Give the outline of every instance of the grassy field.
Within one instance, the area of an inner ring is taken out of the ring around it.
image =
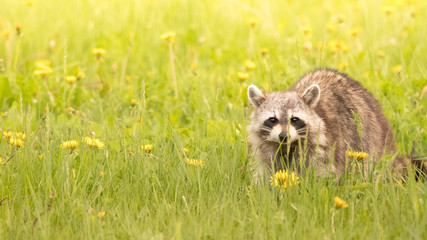
[[[410,179],[405,183],[394,182],[379,168],[366,180],[355,174],[343,182],[332,178],[316,179],[310,174],[300,176],[300,183],[285,190],[269,186],[252,186],[247,147],[247,127],[251,110],[246,95],[247,88],[252,82],[268,91],[287,89],[304,73],[317,67],[337,68],[358,80],[378,98],[394,130],[400,155],[409,155],[414,140],[416,155],[425,156],[427,151],[427,96],[421,97],[422,88],[427,85],[427,14],[427,2],[419,0],[395,1],[291,1],[189,1],[87,0],[83,1],[15,0],[0,0],[0,157],[0,239],[335,239],[427,239],[427,184]],[[333,206],[335,195],[346,201],[349,207],[339,209]],[[177,35],[162,40],[161,35],[171,31]],[[172,68],[170,52],[174,56]],[[178,91],[174,90],[175,77]]]

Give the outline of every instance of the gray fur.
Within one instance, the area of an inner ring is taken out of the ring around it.
[[[392,132],[388,122],[384,115],[378,102],[361,84],[342,73],[327,69],[322,69],[311,72],[300,78],[298,82],[288,90],[277,92],[265,93],[252,85],[248,89],[248,96],[255,109],[251,115],[251,122],[248,128],[250,149],[255,158],[257,171],[255,175],[257,181],[264,180],[265,171],[277,170],[287,168],[292,168],[299,171],[306,167],[311,166],[315,168],[318,175],[323,175],[333,172],[340,174],[345,170],[345,150],[362,151],[369,153],[369,159],[365,160],[369,167],[372,167],[372,163],[379,160],[384,153],[390,153],[395,151],[395,145]],[[357,131],[357,126],[354,120],[354,113],[359,114],[361,119],[362,141]],[[288,135],[285,142],[280,142],[277,137],[280,133]],[[266,120],[271,118],[278,119],[273,127],[268,126],[274,124]],[[297,123],[291,123],[292,116],[300,119]],[[304,122],[306,127],[301,127]]]
[[[248,88],[248,98],[251,102],[254,107],[258,107],[265,99],[265,94],[262,90],[258,89],[255,85],[250,85]]]

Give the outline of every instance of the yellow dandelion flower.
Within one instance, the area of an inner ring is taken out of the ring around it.
[[[47,76],[53,73],[53,71],[50,65],[50,61],[48,60],[37,60],[35,63],[37,69],[33,71],[33,74],[37,76]]]
[[[143,122],[143,116],[138,116],[138,122],[141,123]]]
[[[348,206],[346,202],[337,196],[335,196],[334,201],[334,206],[339,209],[342,208],[347,208]]]
[[[189,149],[185,148],[182,149],[185,154],[188,154],[189,153]]]
[[[303,34],[308,36],[309,35],[312,33],[312,29],[311,25],[302,25],[301,28],[301,30]]]
[[[256,64],[252,61],[248,59],[247,58],[244,62],[244,64],[247,70],[252,70],[256,68]]]
[[[35,1],[33,0],[27,0],[24,2],[26,6],[30,7],[34,5]]]
[[[339,40],[331,40],[329,43],[330,50],[335,53],[338,52],[342,52],[344,53],[348,52],[349,49],[347,44],[343,41]]]
[[[94,142],[94,140],[93,139],[89,137],[85,137],[84,139],[84,143],[85,141],[87,145],[92,146],[93,146]]]
[[[172,31],[168,31],[170,32],[167,32],[161,35],[161,39],[165,40],[165,41],[169,42],[169,43],[174,41],[176,37],[176,33]]]
[[[85,74],[81,69],[78,69],[77,74],[77,78],[78,80],[81,79],[85,78],[86,75]]]
[[[5,138],[9,140],[9,144],[12,146],[18,147],[22,147],[23,146],[25,142],[26,134],[21,132],[12,133],[9,129],[6,133],[4,130],[3,134],[5,137]]]
[[[71,114],[75,114],[73,113],[77,110],[73,109],[75,108],[69,107],[67,109],[66,107],[66,112]]]
[[[190,64],[190,69],[193,70],[195,70],[197,67],[197,63],[193,62]]]
[[[98,59],[102,57],[106,52],[106,50],[102,48],[94,48],[92,51],[92,52]]]
[[[251,27],[255,27],[258,23],[258,19],[253,17],[251,18],[249,18],[247,22],[248,22],[248,23]]]
[[[36,68],[37,68],[33,73],[34,75],[43,76],[47,76],[51,74],[52,74],[53,71],[51,67],[51,63],[49,60],[43,59],[41,60],[37,60],[35,63]]]
[[[47,67],[49,68],[39,69],[35,70],[33,73],[34,75],[41,76],[47,76],[51,74],[53,73],[51,72],[53,72],[51,68]]]
[[[105,175],[103,171],[100,171],[100,177],[104,177],[104,175]]]
[[[399,179],[399,177],[397,173],[395,172],[393,172],[392,177],[393,181],[395,186],[402,186],[403,184],[403,180],[401,179]]]
[[[269,50],[268,48],[261,48],[260,51],[262,56],[264,57],[268,54]]]
[[[346,154],[349,158],[353,158],[358,160],[362,160],[368,157],[369,155],[368,153],[364,152],[347,151],[346,150]]]
[[[348,30],[348,34],[353,37],[356,37],[359,33],[361,30],[361,28],[359,27],[354,27]]]
[[[338,14],[340,15],[337,15],[337,22],[340,24],[344,23],[346,19],[346,16],[342,14]]]
[[[105,143],[99,139],[97,137],[94,142],[96,143],[94,145],[99,149],[103,149],[105,147]]]
[[[378,49],[377,54],[379,57],[384,57],[385,56],[385,52],[383,50],[379,50]]]
[[[7,130],[3,131],[3,134],[6,139],[10,139],[13,135],[13,132],[10,130],[5,131]]]
[[[40,159],[38,160],[42,160],[45,155],[46,154],[39,154],[38,158]]]
[[[327,26],[328,31],[332,32],[336,32],[337,31],[337,27],[334,23],[330,22],[329,23],[328,21]]]
[[[99,149],[103,149],[105,147],[105,143],[99,139],[97,138],[85,137],[84,140],[84,142],[91,147],[95,147]]]
[[[393,6],[384,6],[380,9],[387,15],[390,15],[394,13],[395,9]]]
[[[66,149],[73,149],[77,148],[77,147],[79,143],[77,140],[67,140],[69,141],[64,141],[60,146],[61,148]]]
[[[393,178],[397,178],[397,176],[398,176],[396,172],[393,172],[392,175]]]
[[[67,82],[71,84],[76,82],[77,81],[77,77],[76,76],[68,75],[70,76],[66,76],[65,79]]]
[[[339,70],[342,70],[348,67],[349,66],[348,62],[340,62],[337,67],[338,67]]]
[[[416,17],[414,16],[418,15],[418,9],[413,9],[411,12],[411,17]]]
[[[10,31],[6,29],[2,31],[2,35],[5,39],[9,39],[10,33]]]
[[[142,144],[141,149],[147,153],[150,153],[153,149],[153,145],[151,144],[145,144],[147,145],[143,145]]]
[[[15,25],[15,29],[18,37],[19,36],[21,35],[22,25],[18,23],[18,24]]]
[[[3,163],[1,156],[0,159],[0,165],[4,165],[5,163],[4,161]]]
[[[237,75],[238,78],[242,81],[246,80],[249,76],[249,74],[248,73],[238,72]]]
[[[39,69],[41,69],[46,68],[51,66],[51,62],[50,61],[45,59],[43,59],[35,61],[35,66]]]
[[[287,170],[280,170],[276,172],[274,178],[272,175],[270,178],[270,182],[272,186],[283,188],[283,190],[286,190],[286,188],[300,183],[299,178],[296,174],[295,172],[290,173],[289,174]]]
[[[18,147],[22,147],[24,145],[24,141],[20,138],[11,137],[9,140],[9,144],[12,146]]]
[[[204,161],[202,160],[195,159],[191,159],[187,158],[186,160],[187,164],[191,165],[189,166],[199,167],[203,167],[204,165]]]
[[[100,211],[97,215],[99,218],[104,218],[105,214],[105,211],[100,212],[102,211]]]
[[[397,65],[393,67],[392,68],[392,72],[395,73],[400,73],[402,70],[402,65]]]
[[[131,106],[136,106],[138,104],[136,99],[131,99]]]
[[[324,49],[325,47],[325,43],[321,42],[318,42],[317,44],[317,48],[320,50]]]
[[[401,180],[396,180],[394,183],[395,186],[402,186],[403,184],[403,180],[399,179]]]
[[[25,133],[21,132],[16,132],[16,137],[24,141],[25,141],[26,135]]]

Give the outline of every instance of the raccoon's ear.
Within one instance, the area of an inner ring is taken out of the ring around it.
[[[313,84],[305,90],[303,94],[301,96],[302,100],[310,107],[315,107],[320,98],[320,88],[317,84]]]
[[[248,93],[247,91],[248,97],[248,98],[254,107],[258,107],[259,106],[264,102],[265,98],[265,93],[254,85],[252,83],[248,88]]]

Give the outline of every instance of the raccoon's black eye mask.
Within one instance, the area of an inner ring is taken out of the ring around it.
[[[272,117],[267,120],[272,123],[275,123],[279,120],[275,117]]]
[[[293,117],[290,119],[291,123],[295,123],[299,121],[300,119],[296,117]]]
[[[290,120],[291,123],[297,130],[305,127],[307,125],[303,122],[305,121],[303,121],[297,117],[292,117]]]
[[[274,126],[278,123],[278,119],[275,117],[271,117],[264,122],[264,126],[269,127],[267,128],[272,128]]]

